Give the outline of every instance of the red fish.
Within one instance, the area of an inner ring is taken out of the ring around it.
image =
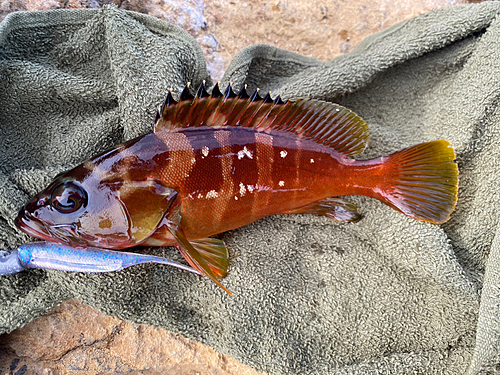
[[[31,199],[21,211],[15,222],[19,228],[34,237],[78,247],[93,246],[111,249],[122,249],[134,246],[176,246],[191,266],[201,271],[226,291],[219,280],[227,274],[228,254],[223,242],[210,236],[246,225],[269,215],[306,213],[322,215],[341,222],[354,222],[362,218],[354,205],[338,197],[348,195],[362,195],[376,198],[406,215],[419,220],[439,224],[448,220],[457,200],[458,171],[454,151],[447,141],[441,140],[420,144],[376,159],[362,161],[349,158],[365,150],[369,135],[367,124],[350,110],[332,103],[314,100],[283,101],[279,98],[260,97],[257,91],[250,97],[244,88],[237,96],[230,86],[222,94],[217,85],[209,96],[203,84],[193,98],[187,86],[177,103],[170,92],[157,114],[153,132],[119,145],[58,176],[47,188]]]

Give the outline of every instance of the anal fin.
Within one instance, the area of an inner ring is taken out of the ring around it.
[[[300,207],[296,209],[285,211],[284,214],[312,214],[325,216],[333,220],[340,222],[358,222],[362,217],[357,210],[357,207],[353,204],[346,201],[340,198],[327,198],[322,200],[314,202],[308,205]]]

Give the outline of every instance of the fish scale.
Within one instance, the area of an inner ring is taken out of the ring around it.
[[[323,215],[340,222],[355,222],[361,219],[356,207],[339,197],[356,194],[375,198],[410,217],[439,225],[448,220],[457,202],[458,174],[454,152],[449,143],[443,140],[424,143],[375,159],[362,161],[349,158],[362,153],[370,137],[367,124],[353,112],[336,104],[314,100],[283,101],[279,96],[273,100],[269,94],[262,98],[257,91],[250,95],[243,89],[237,94],[229,87],[222,93],[217,84],[210,95],[202,84],[193,97],[187,85],[177,102],[170,91],[156,116],[153,132],[117,146],[60,175],[44,190],[31,199],[21,211],[15,222],[19,228],[32,236],[69,245],[121,249],[137,246],[176,246],[190,265],[204,274],[229,293],[219,280],[227,275],[229,263],[227,248],[223,242],[210,236],[246,225],[266,216],[276,214],[310,214]]]

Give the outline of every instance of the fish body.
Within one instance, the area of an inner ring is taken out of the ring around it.
[[[81,272],[92,273],[118,271],[131,266],[146,263],[153,263],[164,264],[172,266],[198,274],[201,272],[189,267],[165,258],[151,255],[116,251],[99,248],[88,247],[84,248],[76,248],[53,242],[34,242],[21,245],[20,247],[0,257],[0,276],[17,273],[29,268],[34,268],[60,270],[70,272]]]
[[[194,98],[186,88],[177,103],[170,92],[157,114],[153,132],[117,146],[56,177],[53,183],[27,203],[16,220],[17,226],[32,236],[73,246],[93,246],[112,249],[122,249],[134,246],[177,246],[190,265],[201,271],[226,290],[219,281],[228,272],[227,250],[223,242],[210,236],[246,225],[269,215],[278,214],[308,213],[324,215],[338,221],[355,222],[361,218],[355,206],[338,197],[355,194],[374,197],[413,218],[433,223],[442,223],[448,219],[455,206],[457,197],[458,170],[454,162],[455,154],[449,143],[442,140],[417,145],[377,159],[363,161],[350,158],[364,151],[369,137],[368,127],[360,117],[347,109],[332,103],[310,100],[292,102],[260,97],[257,92],[250,96],[243,89],[237,96],[229,86],[223,95],[216,86],[210,96],[202,85]]]

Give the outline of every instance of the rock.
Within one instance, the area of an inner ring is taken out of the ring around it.
[[[10,334],[0,336],[0,373],[24,374],[73,374],[118,373],[198,375],[253,375],[258,373],[248,367],[240,364],[230,357],[216,352],[215,350],[162,329],[122,321],[105,315],[73,298],[62,304],[43,316]]]

